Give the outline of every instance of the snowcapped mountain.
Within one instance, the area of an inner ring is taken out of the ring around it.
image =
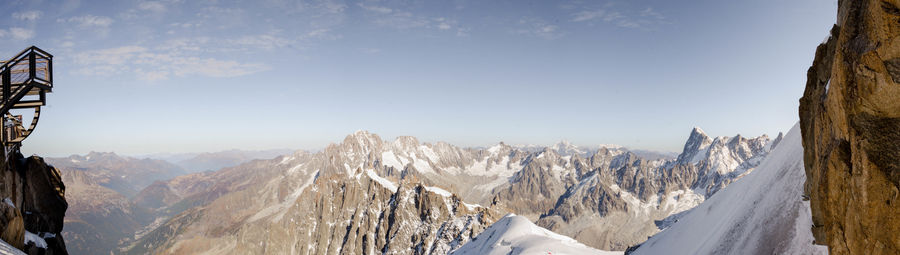
[[[622,250],[640,242],[713,194],[708,187],[723,187],[741,175],[729,174],[736,171],[749,172],[768,151],[768,138],[710,138],[701,132],[692,132],[686,152],[691,160],[657,158],[648,160],[622,147],[602,147],[592,150],[563,143],[541,149],[525,149],[501,143],[482,149],[462,148],[445,143],[422,143],[413,137],[399,137],[390,142],[364,130],[349,135],[341,142],[314,153],[301,151],[269,160],[258,160],[213,172],[195,173],[152,184],[137,195],[135,202],[169,218],[144,228],[124,250],[131,253],[259,253],[270,252],[299,253],[382,252],[407,254],[444,254],[460,247],[506,213],[513,212],[532,221],[537,225],[602,250]]]
[[[431,148],[421,146],[410,138],[401,138],[392,143],[383,142],[377,135],[358,132],[349,136],[340,144],[335,144],[318,153],[299,152],[270,160],[255,161],[236,167],[156,185],[155,191],[172,191],[183,200],[173,203],[160,203],[169,208],[176,208],[188,204],[197,206],[185,209],[157,228],[143,235],[128,247],[127,253],[189,253],[242,254],[265,253],[308,254],[330,254],[346,252],[360,254],[386,253],[391,254],[445,254],[457,248],[479,233],[502,214],[486,207],[467,203],[443,188],[428,184],[422,176],[430,172],[394,168],[380,163],[386,161],[382,155],[397,152],[393,160],[406,162],[409,167],[425,163],[421,168],[430,167],[435,163],[424,160]],[[451,156],[456,148],[436,152]],[[205,187],[193,190],[185,187]],[[221,244],[211,247],[209,243]]]
[[[561,141],[549,146],[529,144],[530,145],[519,145],[513,146],[515,149],[528,152],[540,152],[549,149],[554,151],[561,156],[568,156],[579,155],[583,157],[591,155],[601,148],[614,149],[625,149],[623,146],[611,144],[602,144],[595,146],[591,146],[587,147],[574,145],[569,140],[563,140]]]
[[[683,216],[669,228],[654,236],[639,246],[632,254],[826,254],[824,247],[813,245],[813,238],[809,227],[812,225],[808,201],[802,201],[803,187],[805,180],[805,172],[803,168],[803,150],[799,125],[795,125],[769,155],[759,165],[753,172],[728,186]]]
[[[570,236],[590,246],[608,250],[622,250],[645,239],[678,218],[682,212],[700,204],[720,189],[749,172],[767,155],[772,143],[765,135],[750,139],[739,136],[711,138],[698,128],[694,128],[685,144],[684,150],[676,160],[647,160],[628,150],[599,150],[588,158],[572,157],[572,164],[581,170],[574,172],[570,183],[556,185],[565,187],[553,202],[552,207],[537,220],[536,224],[558,233]],[[510,187],[536,182],[553,188],[551,178],[535,177],[523,182],[513,182]]]
[[[525,217],[512,214],[508,214],[493,224],[473,240],[452,253],[456,255],[500,255],[509,254],[513,255],[528,254],[622,254],[622,252],[601,251],[584,245],[569,237],[557,234],[535,225]]]
[[[739,135],[732,137],[721,137],[711,138],[698,127],[694,127],[684,147],[683,151],[672,164],[693,165],[698,168],[700,179],[692,186],[697,193],[711,195],[755,167],[772,147],[780,141],[781,135],[774,141],[770,143],[768,136],[764,135],[756,138],[745,138]]]

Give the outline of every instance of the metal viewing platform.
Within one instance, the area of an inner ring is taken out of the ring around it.
[[[0,140],[6,149],[7,154],[19,148],[23,140],[29,136],[37,125],[40,114],[40,107],[46,105],[46,94],[52,92],[53,85],[52,66],[52,55],[32,45],[9,60],[0,62],[0,82],[2,86],[0,90],[0,112],[2,116],[3,130],[0,134]],[[33,109],[34,113],[31,123],[27,129],[23,126],[22,115],[15,115],[9,111],[15,109]]]

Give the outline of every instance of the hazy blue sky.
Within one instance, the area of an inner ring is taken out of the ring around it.
[[[54,53],[55,88],[35,133],[24,144],[24,152],[51,155],[105,151],[127,153],[216,151],[225,149],[320,148],[358,129],[368,130],[390,140],[399,135],[415,135],[423,141],[445,141],[464,146],[486,146],[501,141],[513,144],[551,144],[564,138],[578,145],[609,143],[644,149],[679,151],[693,126],[700,126],[712,135],[773,135],[790,128],[797,119],[797,108],[814,51],[834,22],[837,8],[835,0],[683,1],[304,1],[286,0],[252,1],[207,0],[109,1],[48,0],[44,1],[3,1],[0,22],[0,58],[7,58],[32,44]]]

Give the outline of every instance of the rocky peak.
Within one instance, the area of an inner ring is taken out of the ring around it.
[[[92,151],[83,157],[87,160],[96,161],[117,160],[122,160],[123,158],[113,152],[98,152]]]
[[[572,144],[568,140],[563,140],[548,148],[553,150],[560,155],[565,156],[578,155],[583,154],[586,152],[577,146]]]
[[[346,136],[342,144],[342,149],[347,152],[352,153],[356,153],[367,154],[370,152],[378,150],[382,147],[383,141],[377,134],[371,133],[363,130],[359,130],[350,135]]]
[[[767,145],[769,150],[773,150],[782,140],[784,137],[783,133],[781,132],[779,132],[779,133],[775,139],[773,140]]]
[[[487,156],[494,159],[502,157],[511,154],[509,153],[515,149],[509,145],[508,145],[501,141],[497,144],[486,149]]]
[[[100,152],[92,151],[85,155],[72,155],[66,158],[70,163],[90,163],[105,164],[124,161],[127,159],[121,157],[113,152]]]
[[[412,136],[398,136],[392,143],[392,149],[398,152],[405,152],[416,151],[419,144],[418,139]]]
[[[771,148],[769,139],[767,135],[750,138],[745,137],[739,134],[733,137],[723,136],[712,138],[701,129],[695,126],[686,142],[683,151],[675,161],[665,162],[658,162],[667,169],[672,169],[678,166],[687,166],[698,174],[696,182],[692,185],[698,193],[708,197],[749,171],[756,167]]]
[[[695,160],[698,154],[702,154],[704,149],[706,149],[713,141],[703,130],[698,127],[694,127],[691,132],[687,141],[686,142],[682,152],[678,157],[677,161],[681,163],[696,163]]]

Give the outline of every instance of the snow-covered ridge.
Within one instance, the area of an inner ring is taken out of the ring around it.
[[[823,254],[826,250],[821,246],[812,245],[811,218],[808,202],[802,200],[805,175],[799,125],[795,125],[783,140],[757,168],[751,173],[725,188],[691,211],[687,213],[669,228],[649,239],[636,250],[634,254]]]
[[[522,254],[622,254],[622,252],[601,251],[584,245],[571,238],[553,232],[537,226],[530,222],[527,218],[513,214],[508,214],[493,224],[471,241],[460,248],[450,253],[456,255],[500,255],[509,254],[513,255]]]
[[[386,188],[392,191],[397,191],[398,187],[398,186],[389,180],[386,179],[378,175],[372,170],[367,168],[366,172],[367,176],[381,185]]]

